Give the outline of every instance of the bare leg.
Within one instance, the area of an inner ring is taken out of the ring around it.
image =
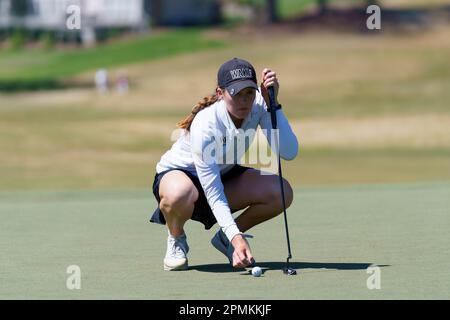
[[[160,200],[160,208],[164,216],[169,231],[172,236],[177,237],[184,233],[184,225],[186,221],[190,219],[193,213],[195,202],[198,198],[198,192],[195,186],[190,179],[184,172],[177,170],[173,170],[164,175],[161,181],[159,189]]]
[[[230,207],[235,210],[240,210],[248,207],[236,220],[237,226],[243,233],[256,225],[260,223],[275,217],[283,211],[279,181],[279,177],[275,175],[261,175],[260,171],[255,169],[250,169],[239,176],[225,183],[225,191]],[[293,200],[293,192],[291,187],[288,182],[284,180],[285,199],[286,207],[290,206]]]

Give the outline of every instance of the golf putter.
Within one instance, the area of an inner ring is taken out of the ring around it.
[[[280,184],[282,199],[286,235],[288,251],[288,255],[287,259],[286,266],[283,270],[283,273],[287,275],[296,275],[297,271],[290,266],[289,261],[292,258],[291,251],[289,235],[287,217],[285,200],[281,164],[281,160],[279,146],[279,136],[278,133],[275,137],[275,150],[277,154],[278,160],[278,173]],[[277,130],[277,121],[276,110],[275,95],[273,86],[268,87],[269,103],[269,108],[271,115],[272,129]]]

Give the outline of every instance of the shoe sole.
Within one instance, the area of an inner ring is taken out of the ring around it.
[[[178,271],[187,270],[188,268],[188,264],[187,260],[184,264],[177,266],[173,267],[169,266],[168,265],[164,263],[164,271]]]

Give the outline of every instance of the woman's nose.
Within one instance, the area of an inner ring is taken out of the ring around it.
[[[249,97],[245,95],[244,95],[241,100],[241,103],[246,104],[248,104],[250,100],[250,97]]]

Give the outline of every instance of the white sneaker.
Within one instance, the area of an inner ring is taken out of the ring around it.
[[[211,240],[211,244],[218,250],[226,256],[230,263],[231,265],[232,263],[232,258],[234,250],[233,246],[224,233],[220,228],[216,233]]]
[[[185,233],[182,235],[176,238],[169,234],[167,241],[167,248],[166,255],[164,259],[164,271],[184,270],[188,269],[188,263],[187,254],[189,250],[189,246],[188,246]]]
[[[233,246],[224,233],[220,228],[216,233],[211,240],[211,244],[218,250],[226,256],[230,264],[232,265],[233,261],[234,246],[233,248]],[[253,236],[249,234],[244,234],[242,235],[246,238],[253,238]]]

